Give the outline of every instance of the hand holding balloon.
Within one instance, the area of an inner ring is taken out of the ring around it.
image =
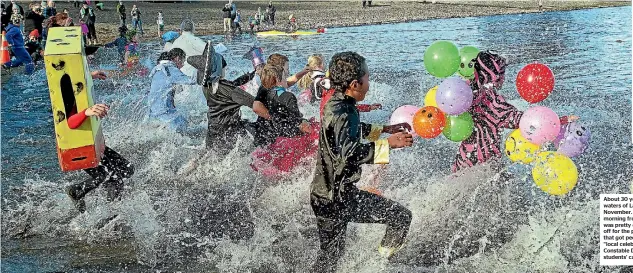
[[[394,134],[400,132],[406,131],[410,132],[413,130],[412,129],[411,125],[405,122],[401,123],[400,123],[387,126],[383,127],[382,133]]]
[[[390,148],[399,148],[408,147],[412,146],[413,138],[414,137],[410,134],[405,132],[400,132],[393,134],[387,138]]]

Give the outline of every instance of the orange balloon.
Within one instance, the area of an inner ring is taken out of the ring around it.
[[[423,138],[434,138],[441,134],[446,123],[446,119],[445,115],[441,110],[436,107],[430,106],[426,106],[417,111],[413,118],[413,128],[416,133]]]

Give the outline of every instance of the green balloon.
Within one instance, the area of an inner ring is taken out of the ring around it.
[[[474,79],[474,63],[473,61],[477,56],[480,51],[476,47],[472,46],[466,46],[461,48],[459,53],[461,61],[460,66],[458,72],[461,76],[467,79]]]
[[[443,135],[451,141],[460,142],[470,137],[473,131],[474,125],[472,117],[470,113],[465,112],[461,114],[456,116],[451,116],[447,115],[447,119],[446,124],[443,130]]]
[[[431,75],[441,78],[445,78],[451,76],[458,70],[460,63],[459,51],[456,45],[449,41],[436,41],[427,48],[424,54],[424,66]]]

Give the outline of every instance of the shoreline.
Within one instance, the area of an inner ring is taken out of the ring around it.
[[[259,31],[276,30],[283,30],[289,15],[294,14],[301,30],[312,30],[318,27],[333,28],[402,23],[441,19],[535,13],[539,11],[535,1],[452,1],[440,1],[434,4],[429,1],[373,1],[373,7],[362,8],[361,1],[343,1],[273,2],[277,10],[276,17],[277,26],[261,26]],[[221,9],[226,1],[203,1],[190,3],[169,3],[125,2],[128,13],[135,3],[142,12],[143,27],[145,31],[142,41],[158,41],[156,17],[159,10],[163,10],[166,31],[177,30],[182,19],[188,17],[194,21],[196,36],[224,35]],[[97,12],[97,33],[100,45],[114,40],[118,35],[119,19],[115,9],[116,2],[105,2],[105,9]],[[543,12],[564,11],[586,9],[631,6],[631,1],[577,1],[545,0]],[[242,15],[242,31],[247,32],[249,28],[245,21],[256,12],[259,6],[264,14],[268,1],[236,1],[235,2]],[[68,3],[59,1],[57,5],[58,12],[68,7],[69,13],[76,24],[79,20],[79,10]],[[127,25],[131,29],[131,20],[128,14]]]

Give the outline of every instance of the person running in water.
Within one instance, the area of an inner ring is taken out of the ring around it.
[[[411,212],[398,203],[375,194],[358,189],[355,184],[361,179],[361,164],[388,164],[390,149],[412,146],[412,135],[401,130],[406,129],[411,130],[410,126],[405,123],[388,126],[379,126],[362,123],[355,104],[364,99],[369,89],[369,72],[364,58],[354,52],[344,52],[333,55],[330,65],[330,80],[335,92],[331,99],[325,105],[319,137],[319,146],[315,174],[311,186],[311,206],[316,217],[320,243],[319,253],[311,272],[334,272],[344,251],[347,224],[351,222],[387,224],[386,232],[379,248],[381,255],[390,257],[404,245],[412,218]],[[393,134],[386,139],[378,139],[381,133]],[[365,139],[372,142],[364,143],[360,139]]]
[[[104,184],[107,190],[107,198],[109,202],[119,198],[124,186],[123,179],[132,177],[134,170],[134,166],[114,150],[106,146],[104,153],[97,167],[84,170],[92,177],[91,178],[71,185],[66,188],[66,192],[80,212],[85,212],[85,204],[84,197],[91,191]],[[65,102],[68,125],[70,129],[78,129],[88,117],[93,116],[100,118],[104,118],[107,114],[109,107],[104,104],[96,104],[79,112],[76,103],[73,98],[73,101]],[[93,79],[105,79],[107,75],[99,70],[91,73]],[[69,87],[61,90],[73,90],[72,86]],[[72,94],[64,97],[75,98]]]
[[[150,72],[151,84],[150,91],[148,95],[149,113],[150,118],[167,124],[168,128],[180,133],[184,132],[187,127],[187,121],[176,109],[174,102],[175,89],[176,85],[193,85],[197,82],[180,71],[185,61],[186,54],[180,48],[174,48],[168,52],[164,52],[160,55],[157,66]]]
[[[304,119],[302,114],[299,109],[295,95],[285,89],[287,85],[283,68],[268,63],[263,69],[261,73],[262,84],[259,89],[255,100],[263,103],[266,108],[269,109],[270,119],[259,117],[256,123],[255,145],[258,146],[268,145],[272,143],[279,137],[294,137],[311,132],[310,124]]]
[[[33,73],[35,69],[34,63],[31,56],[28,52],[25,47],[25,43],[23,35],[20,29],[21,22],[22,18],[18,16],[14,16],[11,23],[6,27],[6,31],[5,37],[13,54],[15,58],[1,66],[5,69],[25,65],[25,72],[28,76]]]
[[[470,82],[474,97],[472,105],[468,111],[472,116],[474,124],[473,133],[469,138],[461,142],[452,168],[454,172],[486,162],[499,160],[502,155],[500,146],[501,140],[501,129],[518,129],[523,112],[518,110],[512,105],[506,102],[505,98],[498,93],[504,83],[505,77],[506,59],[489,51],[481,51],[474,61],[474,79]],[[576,121],[578,117],[572,115],[568,117],[561,117],[561,124]]]
[[[268,111],[261,102],[256,102],[253,96],[238,87],[253,78],[253,73],[234,81],[229,81],[224,78],[224,71],[226,63],[221,55],[215,52],[210,42],[207,42],[202,55],[189,57],[187,62],[198,70],[197,83],[203,86],[203,92],[209,108],[208,115],[208,132],[205,140],[207,148],[214,148],[220,155],[227,155],[235,146],[238,137],[246,134],[245,122],[241,118],[240,111],[240,107],[245,106],[252,108],[255,113],[260,116],[266,118],[270,118]]]

